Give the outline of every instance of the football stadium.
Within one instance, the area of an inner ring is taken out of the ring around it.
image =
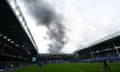
[[[0,0],[0,72],[119,72],[120,70],[120,19],[120,4],[119,6],[120,1],[116,0],[108,0],[104,1],[100,0],[101,1],[95,0],[84,0],[86,1],[80,0]]]

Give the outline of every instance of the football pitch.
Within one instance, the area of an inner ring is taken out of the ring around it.
[[[109,70],[105,71],[103,65],[103,63],[65,63],[61,64],[48,64],[43,66],[41,71],[40,67],[38,65],[34,65],[29,67],[21,68],[23,69],[18,69],[10,71],[8,72],[120,72],[120,63],[111,63],[109,64],[111,68],[111,70]]]

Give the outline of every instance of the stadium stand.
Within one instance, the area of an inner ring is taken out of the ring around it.
[[[39,60],[40,62],[44,62],[46,64],[58,64],[66,62],[74,62],[74,55],[70,54],[71,55],[59,54],[53,55],[55,54],[51,55],[53,54],[44,54],[46,55],[41,55],[39,56]]]
[[[106,59],[104,60],[115,61],[120,61],[120,52],[119,54],[120,48],[120,38],[119,34],[120,32],[119,32],[112,34],[111,36],[111,37],[112,38],[106,37],[103,39],[102,38],[102,42],[100,41],[101,42],[97,42],[93,44],[92,45],[85,48],[75,53],[78,53],[80,57],[78,58],[83,61],[89,61],[87,62],[92,61],[100,61]],[[113,35],[115,36],[112,37],[112,35]],[[106,39],[108,38],[110,39]]]
[[[0,26],[0,71],[12,69],[25,66],[30,65],[34,62],[32,62],[32,57],[37,55],[37,52],[27,35],[21,26],[19,21],[17,19],[12,10],[8,4],[6,0],[0,0],[0,23],[1,21]]]

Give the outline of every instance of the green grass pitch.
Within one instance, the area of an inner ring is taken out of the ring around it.
[[[18,69],[10,71],[10,72],[120,72],[120,63],[111,63],[109,64],[111,68],[111,70],[109,71],[110,70],[106,71],[105,71],[103,67],[103,63],[65,63],[61,64],[48,64],[43,66],[42,71],[38,65],[34,65],[30,67],[26,67],[21,69]]]

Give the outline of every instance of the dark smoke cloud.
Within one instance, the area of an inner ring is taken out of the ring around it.
[[[52,53],[57,53],[62,49],[64,45],[67,41],[63,40],[66,38],[65,35],[65,30],[63,26],[61,25],[63,24],[55,24],[57,25],[53,27],[55,28],[51,29],[49,28],[48,34],[51,40],[53,40],[51,44],[47,45],[51,48],[48,50]]]
[[[48,34],[50,41],[51,39],[51,43],[47,46],[49,46],[49,49],[50,53],[59,53],[60,51],[63,47],[66,42],[64,39],[66,38],[65,35],[65,28],[62,23],[61,20],[62,22],[62,16],[57,14],[56,11],[55,11],[53,6],[46,2],[44,1],[46,0],[24,0],[24,1],[28,6],[28,11],[32,16],[33,17],[34,17],[38,24],[36,25],[43,25],[47,27],[48,29],[47,36]],[[53,23],[51,25],[51,22],[55,22]]]
[[[30,12],[32,15],[38,23],[37,24],[49,25],[51,22],[52,21],[57,19],[58,18],[57,14],[56,14],[54,9],[53,8],[49,3],[45,2],[43,1],[45,0],[32,0],[28,1],[30,0],[25,0],[25,3],[27,3],[28,7],[29,14]]]

